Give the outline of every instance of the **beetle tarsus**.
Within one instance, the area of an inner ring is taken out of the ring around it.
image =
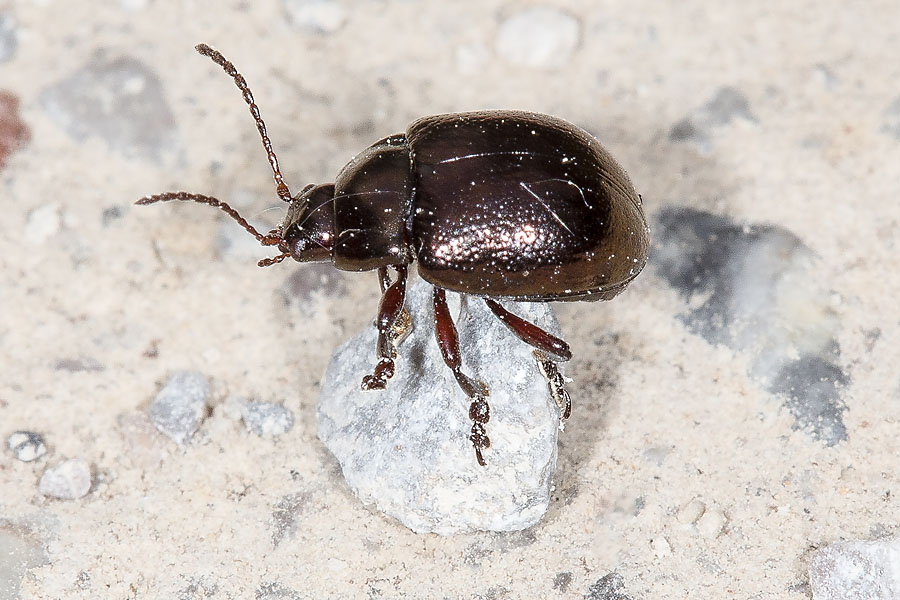
[[[362,389],[366,391],[385,389],[387,380],[393,376],[395,371],[395,364],[393,360],[389,358],[382,358],[376,366],[374,370],[373,374],[365,376],[362,381]]]
[[[403,318],[407,276],[408,272],[406,265],[396,265],[397,281],[392,283],[387,274],[387,267],[379,268],[379,278],[383,293],[379,306],[379,311],[375,323],[378,331],[377,346],[376,350],[379,361],[372,375],[368,375],[363,378],[362,385],[363,390],[379,390],[385,388],[387,380],[393,376],[395,371],[394,360],[397,354],[395,343],[401,335],[405,337],[409,329],[401,326],[398,331],[398,323]],[[405,321],[410,321],[407,313]]]
[[[534,350],[533,353],[538,363],[539,371],[546,381],[551,395],[560,411],[560,421],[563,422],[569,418],[571,414],[571,398],[565,386],[566,379],[560,372],[555,362],[546,354],[539,350]]]
[[[469,437],[473,445],[479,465],[487,466],[481,450],[489,448],[491,444],[490,439],[487,435],[485,425],[490,419],[490,411],[489,406],[484,396],[479,395],[474,397],[469,409],[469,416],[473,423]]]

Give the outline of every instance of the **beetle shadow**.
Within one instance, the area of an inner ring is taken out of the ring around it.
[[[594,476],[581,471],[588,465],[607,435],[609,424],[619,412],[621,371],[628,363],[629,346],[640,341],[624,342],[609,316],[600,315],[594,323],[585,323],[584,311],[599,308],[604,304],[571,303],[557,305],[564,337],[571,343],[575,357],[566,366],[566,375],[574,380],[568,387],[573,401],[572,415],[560,436],[557,465],[551,502],[543,523],[553,520],[578,495],[581,482]],[[673,206],[688,206],[708,212],[722,212],[723,201],[732,196],[737,187],[714,153],[706,151],[706,146],[681,137],[677,125],[662,125],[651,117],[632,116],[623,120],[610,120],[611,125],[588,130],[610,148],[628,171],[642,197],[653,240],[653,229],[662,213]],[[653,287],[664,286],[667,281],[658,275],[659,264],[655,245],[651,250],[647,267],[641,277]],[[642,304],[643,300],[628,290],[613,301]],[[672,309],[672,319],[688,306],[686,302]],[[634,133],[642,131],[652,133],[642,137]],[[612,123],[627,122],[628,128]],[[595,330],[601,335],[590,335]]]
[[[618,411],[619,400],[616,394],[619,384],[623,350],[618,343],[618,334],[607,333],[589,342],[590,352],[582,350],[580,359],[577,354],[567,366],[566,373],[574,380],[566,386],[572,397],[572,414],[559,436],[557,462],[550,505],[543,522],[555,519],[563,508],[573,502],[580,490],[580,484],[585,478],[580,469],[589,464],[608,428],[610,422]]]

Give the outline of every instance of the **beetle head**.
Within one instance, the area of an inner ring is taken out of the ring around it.
[[[280,251],[300,262],[322,262],[331,260],[334,235],[334,185],[309,185],[293,199],[278,232],[281,241],[278,245]]]

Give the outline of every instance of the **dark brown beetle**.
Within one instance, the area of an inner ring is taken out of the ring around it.
[[[289,257],[301,262],[332,262],[336,268],[349,271],[378,270],[382,293],[376,321],[378,366],[362,380],[364,390],[382,389],[394,372],[396,327],[402,319],[408,265],[417,260],[419,276],[434,286],[433,299],[436,336],[443,358],[471,402],[469,414],[473,424],[470,435],[479,464],[485,465],[482,450],[491,446],[484,426],[490,419],[486,385],[462,373],[458,336],[445,299],[445,290],[484,297],[489,309],[521,339],[536,348],[540,366],[566,419],[571,406],[553,361],[567,361],[572,355],[566,342],[505,310],[494,298],[539,302],[563,300],[609,300],[618,294],[645,267],[650,239],[641,201],[624,171],[592,135],[556,117],[519,111],[485,111],[432,116],[417,120],[404,132],[381,139],[352,159],[338,174],[334,184],[309,185],[293,197],[284,181],[264,124],[246,81],[219,52],[202,43],[196,47],[233,77],[253,115],[274,173],[278,196],[290,205],[280,227],[263,236],[226,203],[207,196],[176,191],[147,197],[136,204],[173,200],[193,201],[218,206],[266,246],[277,246],[280,255],[259,261],[260,267],[275,264]],[[397,280],[392,282],[387,267],[395,269]]]

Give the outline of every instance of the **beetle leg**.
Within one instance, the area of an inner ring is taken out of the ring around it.
[[[558,361],[568,361],[572,356],[568,344],[563,340],[550,334],[537,326],[509,312],[498,303],[490,298],[485,298],[485,301],[492,312],[515,334],[524,342],[551,356]]]
[[[536,349],[532,352],[538,363],[539,370],[541,374],[546,380],[551,396],[560,410],[560,421],[564,421],[568,419],[571,413],[571,399],[568,392],[565,387],[565,379],[560,372],[555,362],[544,352]],[[561,422],[560,428],[564,427]]]
[[[379,282],[382,294],[384,294],[388,288],[392,283],[391,279],[389,275],[387,267],[380,267],[377,272],[378,274]]]
[[[405,298],[407,269],[405,265],[394,266],[398,277],[396,282],[391,283],[385,267],[379,269],[379,276],[383,291],[376,322],[378,333],[377,345],[376,349],[379,360],[372,375],[366,375],[362,381],[362,389],[369,390],[384,389],[387,380],[393,376],[395,369],[394,360],[396,353],[394,339],[400,335],[394,328],[404,310],[403,306]]]
[[[392,326],[389,333],[391,342],[394,344],[395,348],[400,345],[412,329],[412,320],[409,312],[404,305]],[[378,271],[379,282],[383,294],[392,283],[391,279],[388,273],[387,267],[381,267]]]
[[[452,371],[460,387],[471,401],[469,409],[469,416],[473,423],[469,437],[474,447],[478,463],[482,466],[486,466],[482,450],[490,447],[490,440],[486,433],[485,424],[490,420],[490,411],[487,399],[489,392],[486,385],[482,382],[469,377],[461,372],[461,357],[459,349],[458,334],[448,308],[444,289],[435,287],[433,292],[434,317],[436,337],[444,361]]]

